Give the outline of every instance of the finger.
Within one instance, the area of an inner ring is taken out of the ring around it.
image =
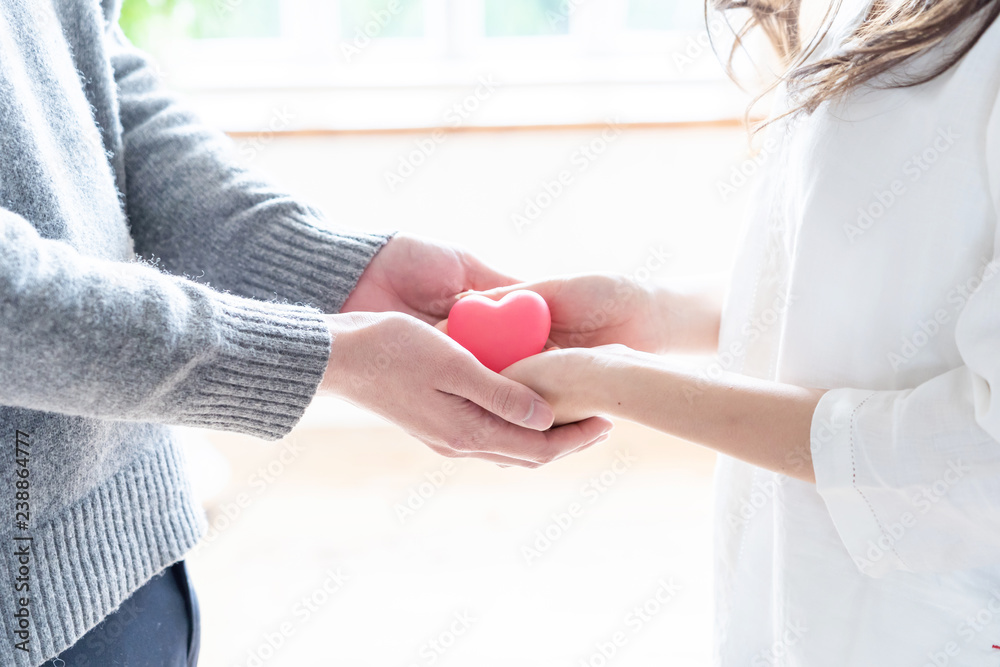
[[[486,290],[498,287],[512,285],[521,281],[508,275],[502,273],[493,269],[474,256],[465,256],[466,275],[469,289],[474,290]]]
[[[548,463],[596,440],[613,428],[613,423],[602,417],[593,417],[582,421],[554,428],[544,432],[536,432],[506,424],[497,429],[485,440],[473,445],[476,450],[472,455],[481,456],[489,454],[498,454],[524,461],[540,464]]]
[[[469,452],[459,455],[466,457],[479,459],[490,462],[505,468],[514,467],[533,469],[540,468],[543,463],[507,457],[495,454],[476,452]]]
[[[607,439],[614,427],[613,422],[606,418],[598,416],[552,429],[542,435],[547,437],[549,449],[555,453],[551,461],[562,457],[585,449]]]
[[[561,287],[562,282],[558,280],[544,280],[535,282],[523,282],[496,287],[475,292],[475,293],[495,300],[501,298],[511,292],[518,290],[528,290],[533,291],[540,295],[543,299],[551,305]]]
[[[610,432],[607,432],[593,440],[579,447],[578,448],[560,455],[556,457],[553,461],[570,456],[575,455],[583,451],[606,441],[610,438]]]
[[[433,439],[419,438],[430,448],[442,456],[449,458],[475,458],[494,463],[505,468],[516,466],[520,468],[537,468],[542,464],[534,461],[507,456],[501,453],[484,451],[477,451],[477,444],[502,427],[510,427],[510,424],[483,411],[479,407],[472,406],[478,412],[477,416],[481,419],[479,427],[469,436],[464,439],[451,439],[444,441]]]
[[[491,371],[478,362],[470,355],[468,362],[464,364],[458,377],[447,378],[442,390],[468,400],[511,424],[539,431],[544,431],[552,426],[555,416],[553,410],[541,396],[526,386]]]
[[[443,319],[435,324],[434,326],[443,333],[447,335],[447,325],[448,319]]]
[[[502,467],[520,467],[533,469],[541,466],[542,464],[538,462],[510,457],[488,452],[463,451],[463,452],[454,451],[450,456],[458,458],[475,458],[494,463]]]

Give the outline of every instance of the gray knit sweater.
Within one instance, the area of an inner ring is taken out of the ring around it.
[[[165,94],[147,60],[128,45],[117,26],[118,0],[0,0],[0,564],[0,667],[36,666],[70,646],[160,569],[181,558],[200,538],[206,521],[191,495],[172,425],[189,425],[241,432],[273,440],[289,432],[315,394],[329,356],[330,338],[321,314],[336,312],[386,237],[335,229],[311,208],[234,167],[227,138],[203,126]]]

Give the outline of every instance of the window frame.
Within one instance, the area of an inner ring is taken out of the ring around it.
[[[662,102],[659,108],[643,110],[640,103],[624,102],[623,116],[636,122],[716,120],[738,117],[746,105],[742,94],[734,105],[731,85],[700,31],[642,31],[627,28],[627,0],[567,0],[579,7],[568,14],[568,34],[524,37],[488,37],[484,31],[485,0],[424,0],[424,36],[374,39],[349,61],[342,47],[339,3],[335,0],[280,0],[282,29],[278,37],[187,40],[159,55],[174,86],[197,98],[212,98],[220,105],[218,92],[242,93],[243,103],[255,104],[279,91],[296,100],[323,93],[344,99],[361,107],[380,96],[401,109],[398,119],[384,122],[388,129],[428,126],[428,114],[409,120],[403,111],[416,98],[439,90],[441,108],[486,74],[503,83],[505,96],[512,89],[527,105],[551,103],[550,87],[588,87],[592,98],[615,94],[624,85],[675,87],[676,99]],[[510,120],[492,119],[488,125],[547,124],[552,118],[542,115],[509,114]],[[685,90],[706,89],[711,99],[724,100],[722,112],[706,115],[704,101],[692,100]],[[244,132],[254,123],[242,109],[231,109],[243,119],[227,125]],[[697,51],[693,66],[679,66],[676,54],[690,52]],[[595,112],[588,120],[582,116],[572,122],[593,123],[608,114]],[[227,113],[219,110],[216,116],[225,120]],[[584,101],[589,93],[577,94]]]

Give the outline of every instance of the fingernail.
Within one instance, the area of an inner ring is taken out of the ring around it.
[[[537,430],[545,430],[550,427],[554,419],[554,413],[546,404],[537,400],[533,400],[527,414],[521,422],[528,427]]]

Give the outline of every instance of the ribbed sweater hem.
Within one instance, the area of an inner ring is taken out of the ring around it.
[[[179,443],[174,440],[169,429],[162,429],[163,442],[151,443],[144,453],[54,520],[27,533],[17,533],[31,537],[28,570],[29,581],[30,637],[27,652],[16,649],[0,653],[0,667],[36,667],[73,645],[155,574],[183,557],[205,533],[205,515],[192,496]],[[13,592],[20,565],[13,552],[15,542],[8,536],[0,563],[0,625],[5,645],[13,647],[17,607]]]

